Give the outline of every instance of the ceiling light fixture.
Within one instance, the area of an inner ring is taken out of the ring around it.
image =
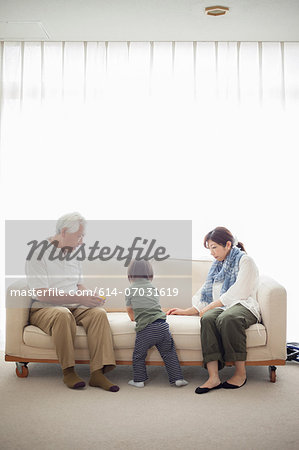
[[[211,6],[205,8],[205,12],[207,15],[216,16],[224,15],[228,13],[229,9],[228,7],[220,6]]]

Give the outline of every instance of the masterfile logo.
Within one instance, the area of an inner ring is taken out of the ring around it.
[[[30,261],[33,256],[37,254],[37,260],[41,260],[45,254],[51,262],[57,259],[69,261],[73,259],[80,261],[87,259],[90,261],[98,260],[105,261],[115,258],[119,261],[124,261],[124,266],[128,267],[134,256],[137,261],[143,260],[148,261],[152,259],[156,261],[162,261],[170,257],[167,253],[165,247],[161,246],[156,247],[157,240],[155,239],[148,240],[141,237],[135,237],[131,246],[127,249],[117,244],[114,249],[108,246],[101,246],[98,240],[91,246],[87,248],[84,243],[79,246],[79,248],[74,251],[69,247],[58,247],[58,241],[49,242],[47,239],[40,242],[33,240],[27,243],[31,247],[25,260]],[[51,249],[49,254],[46,252],[49,248]]]

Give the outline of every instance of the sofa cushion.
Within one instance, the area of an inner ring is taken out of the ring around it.
[[[200,320],[198,316],[177,316],[173,315],[167,317],[171,332],[178,350],[201,350],[200,333]],[[135,323],[130,320],[127,313],[117,312],[107,314],[111,329],[115,349],[133,349],[135,341]],[[54,344],[52,338],[37,327],[32,325],[29,325],[24,328],[23,339],[25,344],[32,347],[36,347],[48,349],[54,349]],[[246,330],[247,338],[247,347],[254,347],[266,345],[266,332],[265,327],[261,324],[255,324]],[[75,348],[80,349],[87,349],[87,338],[84,330],[82,326],[77,326],[75,342]]]

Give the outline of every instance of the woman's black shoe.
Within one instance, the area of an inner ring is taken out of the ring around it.
[[[205,388],[198,387],[196,388],[195,393],[199,394],[203,394],[208,392],[214,389],[218,389],[222,387],[222,383],[220,383],[220,384],[212,388],[203,387]]]
[[[245,385],[245,384],[247,380],[247,377],[244,382],[241,386],[236,386],[238,385],[231,384],[226,381],[222,384],[222,387],[225,389],[236,389],[240,388]]]

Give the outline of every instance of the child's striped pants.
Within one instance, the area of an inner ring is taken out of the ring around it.
[[[148,349],[155,345],[157,348],[164,362],[168,374],[169,382],[174,383],[175,381],[183,378],[173,339],[170,332],[168,323],[162,319],[158,319],[158,320],[148,325],[142,330],[137,332],[136,335],[135,346],[133,354],[133,360],[134,382],[144,382],[147,378],[146,366],[145,361]]]

